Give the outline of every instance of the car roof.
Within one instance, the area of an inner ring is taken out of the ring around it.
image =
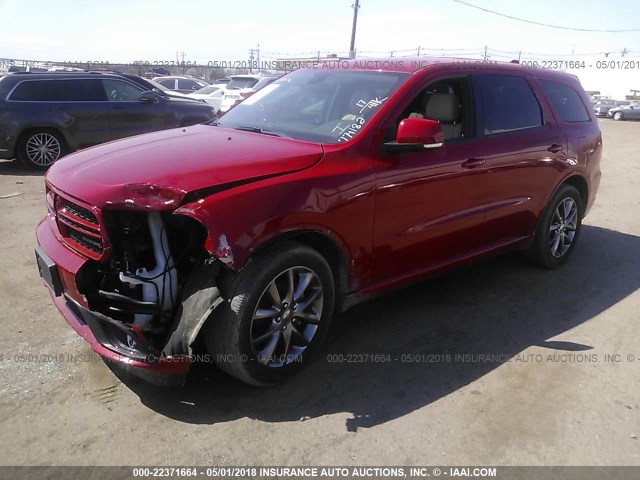
[[[428,68],[441,67],[455,67],[460,69],[462,74],[466,69],[481,68],[488,68],[521,73],[526,72],[536,72],[536,76],[552,78],[567,78],[567,76],[577,79],[575,75],[548,69],[527,67],[516,60],[509,62],[484,61],[477,59],[446,57],[410,56],[412,57],[394,57],[342,59],[329,60],[313,64],[313,69],[324,69],[329,68],[343,70],[361,70],[416,73]]]
[[[155,79],[180,79],[199,80],[204,80],[198,77],[183,75],[159,75],[153,78]]]
[[[123,74],[115,72],[89,71],[91,72],[67,71],[65,72],[57,71],[55,72],[17,72],[8,74],[1,79],[5,80],[14,79],[17,81],[24,80],[39,80],[62,79],[67,79],[71,78],[78,79],[87,79],[103,77],[128,78],[129,74]]]

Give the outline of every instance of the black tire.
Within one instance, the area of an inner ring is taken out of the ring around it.
[[[61,135],[56,131],[51,129],[35,129],[27,132],[22,135],[18,143],[17,150],[17,157],[24,166],[34,170],[46,170],[56,161],[66,154],[68,150],[65,142]]]
[[[565,184],[560,187],[552,197],[539,220],[532,244],[524,253],[526,258],[536,264],[551,269],[559,267],[567,261],[575,249],[581,229],[581,223],[585,207],[583,198],[575,187]],[[575,205],[575,217],[572,222],[572,214],[568,213],[565,217],[564,213],[570,205]]]
[[[307,363],[320,346],[329,328],[333,313],[335,300],[335,291],[333,275],[325,259],[316,251],[306,246],[292,242],[288,242],[275,249],[268,251],[249,261],[242,270],[222,286],[221,290],[226,301],[218,307],[207,323],[204,334],[206,346],[214,361],[222,370],[247,383],[259,386],[266,386],[280,383],[294,374]],[[291,302],[288,309],[284,308],[285,302],[277,306],[283,310],[275,317],[254,319],[254,315],[271,310],[263,307],[268,304],[277,305],[268,289],[274,281],[279,298],[287,296],[288,274],[290,270],[293,277],[298,279],[298,289],[303,284],[302,275],[312,274],[308,284],[314,291],[303,289],[304,295]],[[317,325],[312,325],[303,320],[293,311],[297,306],[295,301],[304,306],[308,294],[309,303],[320,302],[320,314],[316,303],[312,307]],[[254,343],[261,337],[278,346],[271,354],[260,355],[261,343]],[[304,349],[295,357],[286,351],[286,334],[293,349]],[[308,347],[294,346],[300,341],[299,328],[309,339]]]
[[[624,116],[622,112],[618,111],[613,114],[613,120],[617,121],[624,120]]]

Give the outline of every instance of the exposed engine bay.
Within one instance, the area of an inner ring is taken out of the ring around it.
[[[190,346],[200,328],[215,306],[219,296],[215,283],[220,264],[203,247],[207,232],[198,222],[185,216],[156,212],[120,211],[104,211],[104,220],[112,251],[106,262],[88,261],[79,272],[76,279],[79,292],[87,298],[88,309],[99,322],[99,328],[108,339],[101,339],[128,356],[135,350],[138,356],[191,354]]]

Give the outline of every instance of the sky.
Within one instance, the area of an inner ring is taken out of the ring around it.
[[[354,0],[324,0],[320,2],[284,0],[258,1],[183,0],[179,2],[162,0],[113,0],[95,3],[84,0],[0,0],[0,58],[54,61],[127,63],[141,61],[176,60],[176,52],[184,52],[184,60],[201,63],[248,59],[248,50],[260,46],[261,60],[332,53],[347,55],[350,41]],[[610,33],[577,32],[533,25],[493,15],[450,0],[360,0],[356,41],[357,56],[376,57],[416,54],[419,46],[422,54],[452,53],[456,56],[479,57],[488,46],[490,60],[508,61],[521,55],[521,59],[585,59],[592,67],[571,71],[579,77],[585,88],[620,97],[631,88],[640,88],[640,64],[633,70],[597,70],[596,60],[619,60],[623,49],[628,51],[624,58],[640,61],[640,32]],[[610,2],[591,0],[467,0],[473,4],[512,16],[569,27],[599,29],[640,29],[637,0]]]

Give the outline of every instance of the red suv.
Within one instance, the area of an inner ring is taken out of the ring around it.
[[[154,383],[182,383],[193,359],[192,344],[202,335],[209,359],[239,379],[257,385],[275,384],[300,368],[319,347],[334,315],[359,301],[489,255],[519,249],[541,266],[560,267],[574,251],[583,218],[594,202],[600,179],[601,134],[588,98],[574,75],[513,65],[423,58],[338,62],[288,74],[258,92],[212,123],[137,136],[78,152],[53,164],[46,177],[47,216],[37,229],[37,264],[58,309],[99,355],[118,362]]]

